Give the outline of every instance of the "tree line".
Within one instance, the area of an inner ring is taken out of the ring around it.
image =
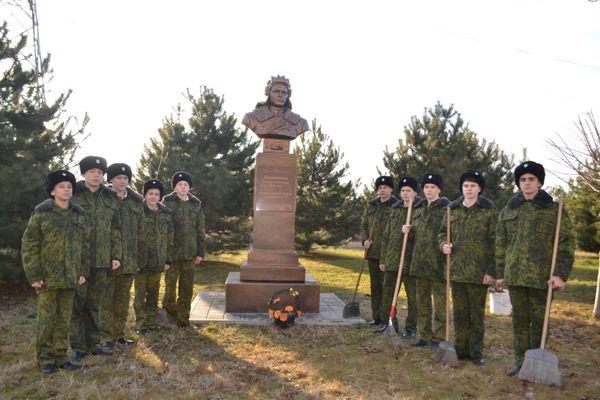
[[[52,75],[48,55],[38,70],[27,68],[25,49],[27,37],[23,35],[11,41],[7,24],[0,25],[0,164],[0,282],[23,280],[20,264],[20,239],[32,209],[46,197],[43,182],[48,171],[64,167],[73,167],[75,152],[86,136],[87,115],[79,125],[65,113],[70,93],[61,94],[53,103],[36,94],[40,84]],[[241,128],[235,115],[226,111],[223,97],[207,87],[201,87],[197,93],[187,92],[182,99],[188,107],[177,106],[177,114],[166,116],[154,137],[144,146],[133,184],[139,189],[144,179],[157,178],[166,183],[176,170],[186,170],[195,177],[194,193],[203,201],[206,217],[208,250],[215,252],[241,249],[249,243],[252,224],[252,200],[254,159],[260,142],[245,128]],[[412,116],[404,128],[395,148],[384,148],[382,159],[385,171],[378,171],[373,166],[373,180],[379,174],[391,174],[395,180],[404,175],[419,177],[429,171],[440,173],[445,181],[444,196],[453,199],[459,197],[458,178],[463,170],[477,169],[486,175],[485,195],[500,205],[504,204],[514,191],[512,171],[515,157],[502,151],[496,143],[480,139],[453,105],[445,106],[439,103],[426,107],[421,115]],[[313,119],[311,129],[293,143],[298,165],[298,198],[296,220],[296,244],[299,250],[309,252],[317,246],[338,246],[348,242],[357,234],[364,205],[375,194],[371,181],[361,188],[361,182],[349,180],[350,166],[340,149],[317,121]],[[571,181],[567,204],[578,233],[578,244],[583,250],[596,251],[600,248],[599,198],[579,179]]]

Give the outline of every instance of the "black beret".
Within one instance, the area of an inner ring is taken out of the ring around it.
[[[398,185],[399,190],[401,190],[403,186],[408,186],[412,188],[415,192],[419,192],[420,188],[420,187],[416,179],[412,177],[406,176],[408,177],[404,177],[400,178]]]
[[[45,187],[48,194],[49,195],[57,184],[61,182],[66,181],[71,183],[73,190],[75,187],[76,181],[75,177],[72,173],[67,170],[59,170],[57,171],[53,171],[48,174],[45,181]]]
[[[378,189],[380,185],[385,185],[393,189],[394,187],[394,185],[392,177],[388,176],[381,176],[377,178],[375,184],[375,189]]]
[[[111,181],[115,177],[119,175],[126,175],[131,182],[132,176],[132,172],[131,167],[124,163],[114,163],[107,167],[107,181]]]
[[[192,185],[192,180],[191,175],[186,172],[182,171],[178,171],[172,176],[171,181],[171,185],[173,189],[175,188],[176,184],[180,181],[187,181],[191,189]]]
[[[164,194],[164,189],[165,189],[163,184],[160,180],[154,179],[152,179],[145,182],[144,181],[143,188],[143,195],[145,196],[150,189],[158,189],[160,192],[160,197],[162,198]]]
[[[107,161],[103,157],[95,156],[87,156],[82,159],[79,163],[80,170],[81,174],[83,174],[90,169],[97,168],[103,171],[105,174],[107,170]]]
[[[541,184],[544,185],[545,175],[545,170],[542,164],[537,163],[532,161],[525,161],[517,166],[514,171],[515,181],[516,186],[519,187],[519,181],[521,176],[526,173],[530,173],[537,177]]]
[[[433,184],[437,186],[440,190],[443,190],[443,179],[440,175],[433,173],[427,173],[422,177],[421,182],[421,187],[424,187],[426,183],[427,184]]]
[[[482,173],[478,171],[473,170],[469,170],[464,172],[460,175],[459,182],[459,190],[462,194],[462,186],[465,181],[469,181],[477,183],[481,187],[481,192],[483,192],[485,185],[485,179]]]

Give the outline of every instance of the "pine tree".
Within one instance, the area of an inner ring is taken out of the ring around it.
[[[584,183],[582,178],[578,177],[576,180],[569,183],[570,190],[566,196],[565,201],[570,217],[573,222],[578,248],[585,251],[596,252],[600,251],[600,199],[597,193],[592,190]]]
[[[426,108],[421,118],[412,116],[410,122],[404,129],[404,139],[400,139],[395,150],[385,149],[383,163],[395,179],[405,175],[415,176],[419,181],[425,172],[433,172],[442,175],[444,182],[444,189],[441,195],[453,200],[461,195],[458,185],[459,175],[466,170],[473,169],[481,171],[486,179],[485,196],[496,202],[499,208],[504,206],[514,190],[514,184],[512,171],[513,157],[502,152],[496,143],[478,139],[477,134],[471,130],[453,106],[445,108],[439,102],[432,108]]]
[[[202,200],[207,229],[207,246],[210,251],[217,251],[238,248],[248,243],[249,239],[252,198],[253,172],[254,155],[259,142],[251,140],[247,130],[236,128],[237,118],[223,110],[224,99],[208,88],[202,87],[198,98],[188,91],[185,97],[191,106],[191,113],[186,126],[172,116],[165,118],[159,132],[159,137],[151,139],[150,144],[145,147],[139,163],[137,184],[139,188],[146,179],[158,178],[170,188],[170,178],[177,170],[184,170],[190,173],[193,179],[193,193]],[[182,112],[179,106],[178,113]]]
[[[87,116],[80,130],[74,132],[69,129],[70,118],[62,118],[62,111],[68,100],[70,92],[62,94],[52,103],[48,103],[41,93],[41,86],[50,78],[49,55],[42,61],[38,70],[25,68],[24,62],[32,56],[25,53],[27,37],[22,34],[16,43],[10,40],[8,27],[6,22],[0,26],[0,64],[1,68],[0,89],[0,211],[0,224],[2,231],[0,238],[0,248],[9,253],[12,265],[20,266],[20,240],[31,212],[36,205],[47,197],[44,186],[44,178],[51,169],[67,167],[73,160],[74,152],[77,147],[77,136],[83,133]],[[18,266],[13,272],[2,272],[0,279],[11,280],[24,278]]]
[[[299,138],[294,151],[297,157],[298,185],[298,195],[296,217],[296,247],[300,250],[308,252],[316,245],[323,246],[338,246],[349,241],[359,230],[360,219],[362,210],[362,203],[356,193],[357,182],[343,181],[348,174],[349,164],[343,161],[343,153],[336,147],[332,141],[313,120],[311,132],[307,132]]]

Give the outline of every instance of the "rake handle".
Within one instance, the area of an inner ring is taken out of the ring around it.
[[[403,235],[403,241],[400,260],[394,293],[393,299],[390,311],[390,318],[393,318],[395,316],[396,308],[396,304],[400,287],[401,282],[401,278],[404,264],[407,245],[408,237],[409,233]],[[406,221],[406,225],[409,225],[411,221],[412,213],[413,198],[411,197],[409,200],[407,216]]]
[[[554,274],[556,264],[560,230],[561,227],[562,215],[564,204],[564,193],[561,191],[559,198],[559,204],[555,234],[554,240],[554,244],[551,263],[550,280]],[[548,329],[549,319],[553,290],[552,285],[548,284],[547,298],[546,303],[544,322],[540,348],[545,350]]]
[[[445,273],[446,277],[446,298],[445,333],[445,341],[448,342],[450,341],[450,274],[451,258],[451,254],[446,254],[446,269]],[[451,244],[451,223],[450,219],[451,215],[451,211],[448,206],[446,209],[446,220],[447,218],[446,228],[447,244]]]

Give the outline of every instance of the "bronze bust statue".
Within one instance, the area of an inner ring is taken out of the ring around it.
[[[253,131],[261,138],[283,139],[292,140],[304,132],[309,130],[308,124],[306,120],[291,111],[292,106],[290,101],[291,91],[289,80],[283,76],[275,76],[270,79],[265,89],[266,101],[258,103],[253,111],[246,114],[241,122]]]

